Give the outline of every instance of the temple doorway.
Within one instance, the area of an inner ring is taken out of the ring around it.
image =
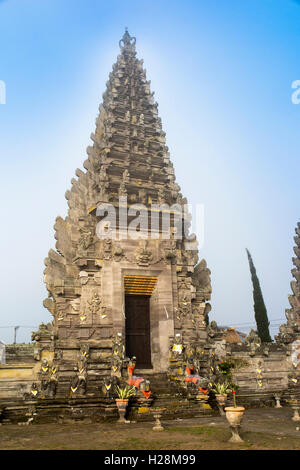
[[[125,343],[126,351],[126,356],[132,358],[134,355],[136,358],[136,368],[143,369],[152,369],[151,358],[150,324],[150,295],[125,295],[125,316],[126,318],[125,323],[126,345]]]

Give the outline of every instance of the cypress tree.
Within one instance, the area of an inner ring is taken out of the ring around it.
[[[272,342],[272,340],[269,331],[269,322],[265,305],[258,277],[257,276],[256,271],[250,252],[246,249],[247,254],[249,263],[251,276],[253,287],[254,310],[256,323],[257,327],[257,333],[260,338],[262,342]]]

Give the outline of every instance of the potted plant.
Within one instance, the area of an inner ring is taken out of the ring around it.
[[[237,406],[236,401],[236,391],[238,387],[232,383],[233,406],[225,407],[225,409],[226,417],[229,423],[231,431],[232,431],[232,436],[229,441],[232,442],[243,442],[243,441],[240,437],[238,431],[244,414],[245,408],[241,406]]]
[[[212,391],[215,392],[215,396],[217,400],[221,402],[221,404],[224,404],[225,401],[229,392],[232,390],[228,381],[227,381],[219,383],[219,382],[213,384],[213,386]]]
[[[119,418],[118,422],[120,422],[124,423],[129,422],[125,419],[125,415],[128,404],[129,398],[135,395],[136,392],[134,387],[130,387],[127,385],[124,387],[120,387],[117,384],[116,388],[116,391],[118,398],[115,399],[119,414]]]
[[[231,369],[235,368],[234,367],[234,365],[232,362],[228,361],[222,361],[224,360],[220,361],[218,365],[217,364],[217,369],[224,375],[230,376],[231,374]]]
[[[225,405],[228,393],[231,391],[230,385],[228,381],[224,381],[226,382],[218,382],[213,384],[213,386],[212,390],[215,394],[215,396],[219,409],[221,415],[225,414],[222,407]]]

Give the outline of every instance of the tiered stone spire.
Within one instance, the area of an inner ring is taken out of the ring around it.
[[[286,309],[286,316],[289,324],[294,326],[299,333],[300,331],[300,222],[298,222],[296,229],[295,228],[296,234],[294,238],[296,245],[294,248],[294,250],[296,257],[292,258],[293,263],[295,267],[291,271],[293,276],[296,280],[291,281],[291,287],[293,294],[289,296],[289,301],[292,309]]]
[[[60,383],[69,380],[77,360],[82,364],[87,356],[81,356],[86,347],[113,349],[113,338],[121,344],[124,340],[124,272],[157,279],[156,296],[151,305],[152,323],[163,326],[163,321],[168,320],[167,327],[157,327],[153,334],[152,361],[157,371],[161,367],[166,371],[168,359],[168,342],[176,333],[181,335],[183,343],[187,344],[200,338],[203,343],[206,339],[205,317],[211,306],[205,302],[211,298],[210,272],[203,259],[196,267],[198,259],[197,250],[192,250],[186,246],[184,239],[151,240],[147,241],[99,239],[96,228],[98,222],[97,209],[100,203],[110,203],[118,209],[120,196],[127,197],[128,204],[138,203],[150,208],[150,204],[177,204],[181,207],[188,202],[181,195],[179,186],[175,181],[175,176],[158,111],[142,61],[136,58],[135,39],[126,31],[119,43],[121,51],[110,75],[96,122],[96,128],[91,138],[94,144],[87,148],[88,157],[84,163],[85,172],[77,168],[70,190],[65,193],[69,208],[66,219],[58,217],[55,224],[56,251],[51,249],[45,261],[45,281],[49,294],[43,305],[54,315],[54,357],[63,364],[64,372],[60,372]],[[102,365],[107,373],[121,367],[123,358],[109,356],[106,350]],[[89,369],[93,375],[99,366],[94,352],[89,361]]]
[[[83,214],[94,205],[104,201],[117,202],[119,196],[127,195],[129,203],[139,202],[145,204],[153,202],[165,202],[172,204],[178,201],[180,187],[175,182],[174,171],[165,141],[165,134],[162,129],[161,120],[158,116],[158,106],[150,89],[150,82],[146,78],[146,72],[143,68],[143,60],[136,59],[135,39],[126,31],[120,42],[121,53],[113,67],[103,98],[103,103],[99,108],[100,113],[96,121],[96,130],[91,136],[94,143],[87,150],[88,158],[84,163],[86,174],[77,169],[78,180],[72,180],[72,189],[66,193],[70,209],[69,216],[73,219],[75,206],[76,216],[79,202]],[[78,200],[78,193],[84,196],[84,200]]]
[[[291,350],[291,343],[295,342],[299,338],[300,328],[300,222],[298,222],[296,229],[295,228],[296,234],[294,238],[296,245],[294,248],[294,250],[296,257],[292,258],[293,263],[295,267],[291,271],[293,276],[296,280],[291,281],[291,287],[293,294],[288,296],[291,307],[290,309],[286,309],[286,313],[287,323],[280,326],[278,335],[275,337],[276,341],[284,345],[288,348],[289,354]]]
[[[288,382],[288,386],[292,394],[299,393],[300,375],[299,347],[300,341],[300,222],[298,222],[296,229],[296,235],[294,238],[296,245],[294,249],[296,257],[292,258],[293,263],[296,267],[291,270],[295,280],[291,281],[291,287],[293,294],[288,296],[291,308],[286,310],[287,323],[280,326],[278,335],[275,338],[276,342],[280,344],[286,351],[288,357],[289,371],[287,375]]]

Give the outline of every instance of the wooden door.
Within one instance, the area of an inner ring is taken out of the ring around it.
[[[150,296],[138,295],[125,295],[125,314],[126,318],[125,322],[126,336],[126,356],[132,358],[134,355],[136,358],[136,368],[146,369],[147,368],[152,368],[151,361],[150,330]]]

